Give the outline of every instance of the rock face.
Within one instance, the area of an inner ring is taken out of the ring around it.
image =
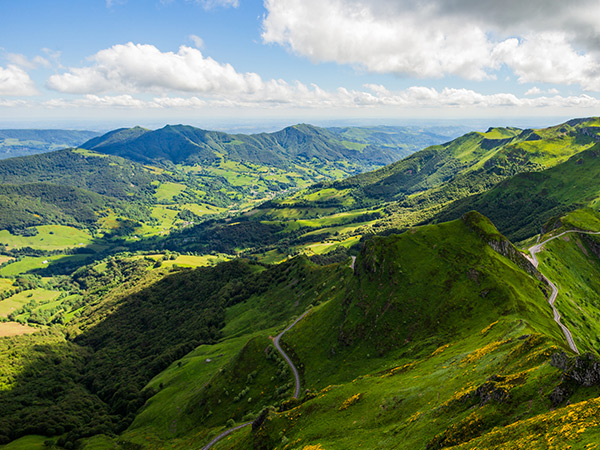
[[[564,352],[554,353],[551,357],[551,365],[563,371],[562,380],[559,386],[557,386],[549,396],[553,406],[557,406],[567,400],[577,387],[588,387],[600,385],[600,362],[593,355],[588,353],[572,358],[568,357]]]
[[[558,406],[564,402],[568,400],[572,392],[563,385],[559,385],[553,390],[549,396],[549,398],[554,408]]]
[[[589,387],[600,384],[600,362],[594,358],[591,354],[585,354],[575,358],[573,366],[565,373],[565,375],[580,385],[585,387]]]
[[[504,377],[494,376],[487,382],[477,388],[475,392],[475,396],[479,398],[480,407],[492,401],[500,403],[503,402],[509,398],[509,394],[507,390],[503,387],[497,385],[497,383],[502,382]]]
[[[481,237],[483,241],[495,251],[513,262],[520,268],[540,281],[546,286],[547,282],[543,276],[531,262],[518,250],[514,246],[511,242],[498,231],[489,219],[475,211],[471,211],[463,215],[462,219],[467,226]]]

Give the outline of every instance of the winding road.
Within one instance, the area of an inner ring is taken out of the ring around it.
[[[231,428],[223,432],[217,436],[212,440],[205,446],[201,450],[206,450],[210,449],[213,445],[223,438],[227,436],[233,432],[239,429],[243,428],[252,424],[252,422],[246,422],[248,423],[241,424]]]
[[[295,388],[293,398],[298,398],[300,391],[300,379],[299,374],[291,359],[289,357],[282,349],[279,342],[281,337],[289,330],[294,326],[310,312],[310,308],[300,316],[290,325],[278,335],[273,340],[275,348],[276,348],[286,361],[293,373],[295,380]]]
[[[568,344],[573,351],[579,354],[578,349],[574,341],[571,333],[566,326],[562,323],[560,314],[555,306],[555,302],[558,294],[558,289],[556,285],[548,279],[545,275],[541,274],[544,279],[552,289],[552,293],[548,301],[552,308],[555,322],[559,325],[566,337]],[[600,234],[600,232],[595,232],[575,230],[568,230],[550,238],[529,248],[530,257],[528,258],[537,270],[539,263],[536,254],[542,250],[543,245],[552,240],[569,233],[576,233],[594,235]]]
[[[297,398],[300,392],[300,379],[298,371],[289,357],[282,349],[279,342],[282,336],[293,327],[311,311],[309,309],[299,316],[296,320],[273,339],[273,342],[275,347],[285,360],[291,369],[293,373],[295,381],[295,388],[293,398]],[[226,430],[217,436],[201,449],[204,450],[208,450],[220,440],[237,430],[243,428],[252,424],[254,422],[247,422]]]

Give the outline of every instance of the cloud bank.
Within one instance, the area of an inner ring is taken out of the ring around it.
[[[284,46],[314,62],[333,62],[353,65],[371,72],[423,78],[437,78],[455,76],[470,80],[482,80],[495,77],[495,72],[505,66],[516,74],[520,82],[539,82],[580,85],[585,90],[600,91],[600,12],[600,3],[595,0],[574,0],[567,2],[559,0],[509,0],[500,2],[493,0],[350,0],[265,0],[266,15],[263,21],[263,42]]]

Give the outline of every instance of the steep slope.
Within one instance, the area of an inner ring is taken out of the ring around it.
[[[522,240],[539,233],[542,228],[567,212],[583,207],[589,207],[597,211],[600,207],[600,189],[597,182],[600,172],[600,143],[575,155],[567,161],[549,169],[540,172],[519,174],[506,180],[484,193],[463,199],[449,205],[436,215],[435,220],[444,221],[451,220],[470,210],[476,210],[487,216],[511,239]]]
[[[573,155],[595,144],[600,138],[600,118],[576,119],[550,128],[535,130],[521,130],[513,128],[493,128],[484,133],[470,133],[443,145],[433,146],[380,170],[332,183],[331,188],[342,191],[351,187],[356,202],[402,200],[417,196],[409,201],[423,203],[419,196],[436,197],[436,201],[453,199],[459,195],[466,195],[487,189],[503,179],[516,173],[538,171],[563,162]]]
[[[288,389],[273,363],[268,340],[255,336],[234,356],[224,342],[214,349],[203,348],[153,381],[152,386],[164,383],[165,393],[156,395],[120,441],[148,448],[162,448],[168,441],[173,448],[200,447],[225,428],[257,418],[257,406],[271,403],[274,407],[265,409],[251,427],[246,427],[220,442],[218,448],[315,448],[332,449],[361,448],[445,448],[487,435],[494,429],[549,413],[551,408],[564,406],[567,399],[588,399],[597,393],[598,387],[584,387],[575,381],[565,382],[568,362],[551,364],[568,345],[553,318],[545,295],[549,290],[523,256],[481,214],[469,213],[461,221],[416,228],[401,235],[377,238],[367,242],[356,262],[354,274],[347,266],[331,281],[316,285],[312,294],[314,309],[283,337],[283,346],[301,372],[302,394],[298,401],[270,398],[266,394]],[[262,309],[255,297],[235,306],[231,318],[251,314],[240,322],[251,324],[248,319]],[[211,377],[200,363],[203,354],[212,359],[219,353],[231,356],[229,362],[217,362]],[[178,388],[188,393],[178,397],[178,408],[170,407],[166,417],[160,415]],[[200,374],[203,386],[196,392],[184,382],[194,373]],[[557,424],[547,429],[556,435]],[[589,433],[576,439],[590,439]]]
[[[59,333],[50,336],[34,335],[15,338],[0,347],[0,355],[12,354],[21,362],[3,374],[0,402],[5,413],[0,420],[0,436],[4,442],[32,433],[44,434],[63,445],[87,448],[201,448],[220,432],[236,423],[258,420],[219,443],[219,448],[279,449],[293,442],[296,449],[319,445],[325,449],[366,448],[441,448],[465,444],[473,439],[490,439],[498,429],[511,424],[524,428],[552,413],[557,421],[544,425],[547,433],[557,433],[566,402],[586,402],[585,412],[594,406],[590,399],[598,393],[593,359],[572,359],[563,334],[554,321],[546,297],[549,289],[526,259],[483,216],[473,212],[454,222],[415,228],[401,234],[367,240],[352,270],[349,260],[335,266],[316,266],[302,256],[273,267],[238,261],[210,268],[167,274],[143,259],[111,259],[102,266],[78,271],[71,280],[83,289],[80,315],[67,324],[67,339]],[[274,351],[269,336],[275,336],[311,305],[311,311],[282,337],[281,344],[299,370],[302,388],[299,399],[292,400],[293,381],[287,364]],[[568,321],[577,337],[593,347],[592,333],[578,333],[582,319]],[[569,438],[585,443],[597,436],[592,430]]]

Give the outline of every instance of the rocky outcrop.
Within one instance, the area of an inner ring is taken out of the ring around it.
[[[600,361],[593,355],[588,353],[572,358],[568,356],[563,352],[558,352],[551,355],[551,365],[559,369],[563,372],[561,382],[553,391],[549,397],[553,405],[556,406],[566,401],[578,387],[585,387],[600,386]]]
[[[462,219],[468,227],[480,236],[484,242],[488,245],[495,251],[510,260],[527,273],[533,276],[546,285],[546,280],[529,259],[528,259],[518,250],[514,246],[511,242],[498,231],[489,219],[475,211],[471,211],[463,215]]]

